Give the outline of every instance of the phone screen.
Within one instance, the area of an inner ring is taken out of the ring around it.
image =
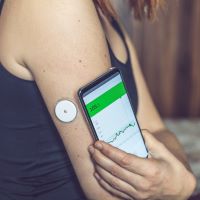
[[[120,74],[120,72],[113,74],[109,77],[88,90],[83,95],[83,99],[88,115],[90,118],[94,128],[97,136],[99,140],[102,140],[120,149],[143,158],[147,157],[147,152],[141,132],[128,97],[127,92]]]

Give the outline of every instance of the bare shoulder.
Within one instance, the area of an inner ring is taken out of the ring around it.
[[[67,0],[28,0],[30,1],[22,0],[15,1],[11,0],[6,0],[4,4],[3,12],[0,18],[0,60],[12,69],[10,71],[16,74],[22,74],[25,78],[32,79],[36,78],[32,72],[41,66],[41,65],[47,67],[46,59],[50,62],[49,58],[53,58],[57,60],[57,63],[53,65],[48,65],[48,67],[58,67],[60,62],[65,62],[69,64],[68,69],[71,65],[71,71],[77,70],[74,65],[78,63],[81,70],[85,70],[86,63],[83,64],[81,58],[83,54],[91,53],[91,50],[100,50],[104,58],[103,60],[109,60],[109,55],[105,41],[104,35],[94,4],[92,0],[77,0],[73,1]],[[41,58],[40,63],[35,64],[39,57]],[[102,59],[102,57],[94,58],[92,59]],[[41,64],[43,60],[46,64]],[[110,64],[106,63],[104,64],[108,66]],[[64,56],[66,60],[62,60]]]
[[[89,53],[91,54],[91,49],[102,49],[102,52],[105,52],[104,56],[109,58],[108,54],[103,31],[93,2],[92,0],[77,0],[73,1],[67,0],[28,0],[30,1],[22,0],[17,1],[9,0],[5,0],[4,11],[0,21],[0,41],[2,42],[1,49],[3,49],[4,54],[13,56],[17,62],[28,64],[26,66],[31,70],[40,66],[34,62],[42,55],[43,60],[48,59],[44,56],[50,57],[53,56],[53,57],[57,56],[57,66],[59,63],[59,59],[64,56],[67,62],[76,60],[76,55],[80,56],[77,60],[81,62],[79,58],[84,54]],[[82,46],[85,51],[80,51]],[[70,59],[72,55],[74,59]]]

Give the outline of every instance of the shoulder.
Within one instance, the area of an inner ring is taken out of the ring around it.
[[[104,41],[104,34],[95,7],[93,0],[76,0],[72,1],[68,0],[28,0],[11,1],[7,0],[0,20],[0,41],[4,46],[0,47],[4,50],[4,54],[10,54],[16,58],[16,60],[23,60],[36,59],[32,56],[38,56],[37,53],[45,53],[42,55],[47,55],[47,49],[49,55],[54,54],[63,48],[63,52],[69,53],[74,48],[83,47],[83,49],[87,42],[88,48],[90,44],[95,46],[95,42],[99,39],[101,44],[105,46],[102,41]]]

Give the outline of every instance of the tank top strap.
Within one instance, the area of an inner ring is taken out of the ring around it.
[[[108,39],[105,33],[105,36],[106,40],[110,55],[111,61],[112,63],[116,63],[115,62],[119,63],[119,65],[130,65],[131,61],[130,60],[130,54],[128,46],[126,41],[125,38],[124,34],[119,24],[115,18],[113,17],[111,17],[111,24],[112,26],[119,35],[122,40],[124,44],[127,56],[127,58],[126,63],[121,62],[115,55],[112,49]],[[102,16],[98,16],[100,17],[100,21],[102,20],[101,17]]]
[[[114,67],[118,68],[122,72],[125,82],[127,89],[129,92],[131,98],[130,99],[134,109],[135,113],[137,113],[138,109],[138,96],[137,89],[134,76],[133,75],[132,65],[131,62],[130,53],[127,42],[126,41],[125,36],[117,20],[113,17],[112,16],[111,23],[111,24],[120,36],[124,43],[127,53],[127,59],[126,63],[122,63],[114,54],[107,38],[105,33],[105,37],[107,42],[108,48],[110,55],[111,63],[112,67]],[[99,13],[98,12],[100,21],[102,22],[103,19],[101,17]]]
[[[111,16],[111,23],[113,27],[119,34],[124,44],[126,50],[127,56],[127,61],[126,65],[130,60],[130,54],[127,42],[126,41],[124,34],[119,24],[115,18]],[[107,39],[107,41],[110,48],[110,45],[108,41]]]
[[[4,4],[4,0],[0,0],[0,14],[1,16],[1,12]]]

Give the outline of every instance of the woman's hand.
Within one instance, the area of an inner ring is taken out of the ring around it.
[[[186,199],[190,196],[194,189],[196,184],[196,180],[190,171],[186,169],[184,165],[160,142],[147,131],[143,131],[143,135],[145,139],[145,142],[150,153],[149,157],[145,159],[126,153],[110,145],[100,141],[96,142],[94,146],[90,146],[89,148],[92,158],[95,162],[96,171],[95,176],[101,185],[106,189],[112,193],[125,199],[149,199],[153,200],[156,199],[169,200]]]

